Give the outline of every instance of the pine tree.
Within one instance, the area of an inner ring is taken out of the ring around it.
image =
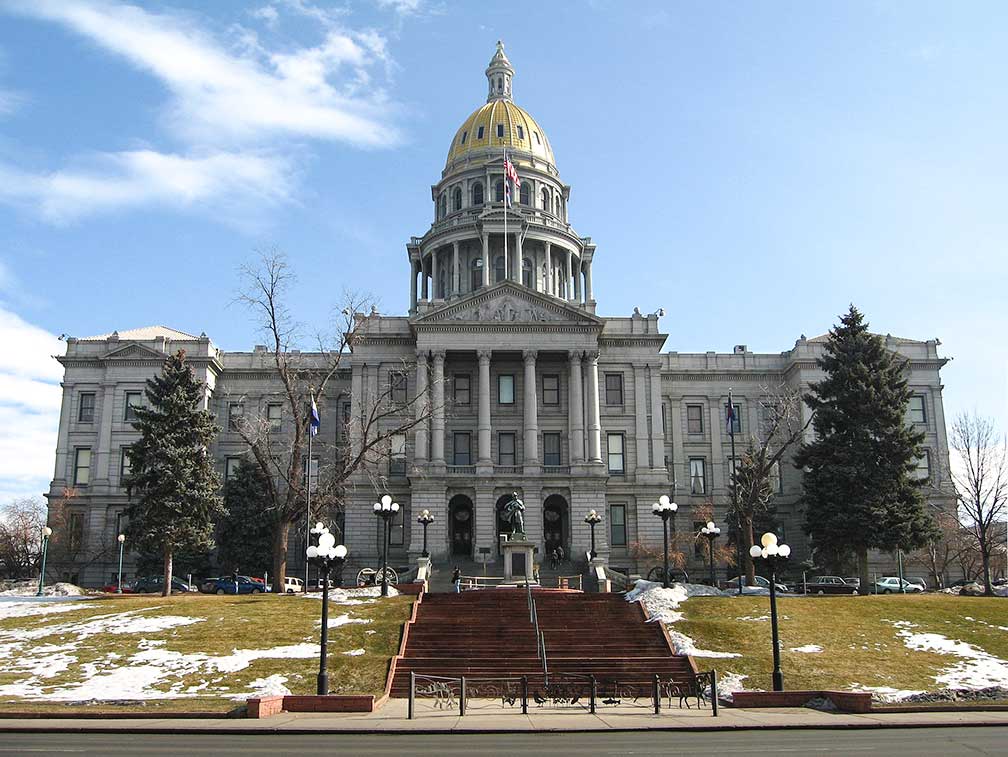
[[[904,376],[905,363],[884,347],[881,337],[870,333],[861,313],[853,305],[837,327],[831,329],[823,356],[816,362],[826,375],[823,380],[812,384],[804,399],[814,413],[815,442],[803,446],[794,460],[797,467],[805,469],[804,480],[805,529],[816,547],[832,553],[852,552],[857,555],[862,588],[868,586],[867,551],[873,548],[886,551],[918,549],[933,536],[934,525],[924,506],[919,484],[912,476],[925,436],[909,427],[904,417],[911,394]]]
[[[218,537],[219,550],[218,561],[223,570],[261,576],[271,568],[274,522],[269,515],[271,503],[267,479],[255,462],[243,458],[232,478],[226,482],[224,492],[224,515]]]
[[[186,363],[183,350],[165,360],[161,375],[147,381],[146,395],[148,406],[136,409],[137,421],[133,424],[142,436],[130,449],[131,472],[126,482],[131,502],[128,511],[127,539],[138,551],[162,555],[164,570],[164,595],[170,594],[174,554],[181,550],[194,551],[212,549],[214,524],[222,512],[219,494],[219,479],[207,449],[219,430],[206,410],[201,409],[206,390]]]

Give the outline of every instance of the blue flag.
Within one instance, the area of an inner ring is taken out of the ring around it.
[[[310,434],[313,436],[317,435],[320,427],[320,416],[314,396],[312,394],[311,403]]]

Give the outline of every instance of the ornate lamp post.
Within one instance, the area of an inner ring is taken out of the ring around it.
[[[117,539],[119,546],[118,575],[116,593],[122,594],[122,572],[123,554],[125,538],[125,534],[118,534]]]
[[[668,588],[669,584],[668,579],[669,575],[668,558],[668,522],[674,515],[678,508],[677,504],[670,501],[669,497],[663,494],[659,497],[659,501],[652,505],[652,513],[663,520],[663,564],[664,566],[662,583],[664,588]]]
[[[41,530],[41,560],[39,584],[36,596],[43,596],[44,580],[47,551],[47,547],[49,538],[52,534],[52,529],[45,525]]]
[[[701,533],[709,540],[710,570],[710,582],[711,586],[716,587],[715,563],[714,558],[714,540],[719,537],[721,532],[719,527],[715,525],[712,521],[708,521],[706,525],[701,528]]]
[[[387,560],[390,524],[392,519],[399,510],[399,504],[392,501],[392,496],[387,495],[383,495],[380,502],[374,503],[373,508],[376,515],[384,521],[382,551],[381,597],[388,597],[388,579]]]
[[[761,558],[766,560],[770,570],[770,597],[773,655],[773,670],[772,679],[774,691],[783,691],[783,677],[780,665],[780,655],[778,631],[778,620],[776,602],[776,572],[778,567],[784,563],[790,555],[791,549],[787,544],[778,544],[776,535],[768,531],[761,538],[762,547],[754,544],[750,549],[750,556],[754,559]]]
[[[323,595],[322,600],[322,620],[320,642],[320,663],[317,681],[317,695],[328,695],[327,651],[328,629],[328,594],[330,569],[335,566],[340,571],[347,555],[347,548],[343,545],[335,545],[335,537],[320,522],[310,532],[318,535],[318,546],[310,545],[306,551],[307,560],[315,563],[320,571]]]
[[[430,524],[434,522],[434,518],[430,511],[425,508],[417,519],[417,522],[423,526],[423,549],[422,556],[426,558],[430,557],[428,549],[427,531]]]
[[[590,556],[592,560],[596,557],[596,551],[595,528],[597,524],[601,522],[602,519],[594,509],[592,509],[585,518],[584,522],[588,524],[590,528],[591,537],[591,545]]]

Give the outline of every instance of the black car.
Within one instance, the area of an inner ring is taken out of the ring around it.
[[[134,592],[139,594],[150,593],[162,593],[164,588],[164,577],[159,575],[138,578],[133,586]],[[172,593],[185,593],[191,590],[187,583],[178,578],[172,577]]]

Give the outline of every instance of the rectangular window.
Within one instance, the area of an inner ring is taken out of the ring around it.
[[[503,374],[498,376],[498,403],[502,405],[513,405],[515,400],[514,389],[514,376]]]
[[[282,404],[278,403],[269,403],[266,408],[266,412],[270,433],[277,433],[281,431],[282,425]]]
[[[781,493],[783,490],[783,484],[781,476],[781,471],[779,462],[774,462],[771,467],[769,477],[769,481],[771,489],[774,493]]]
[[[468,432],[456,432],[453,436],[453,465],[471,465],[471,434]]]
[[[925,481],[930,479],[931,475],[930,470],[930,451],[925,449],[922,456],[916,460],[915,473],[915,477],[919,480]]]
[[[605,404],[623,406],[623,375],[618,373],[607,373],[605,376]]]
[[[607,434],[608,471],[612,473],[623,473],[625,470],[624,457],[624,438],[622,434]]]
[[[687,405],[687,433],[692,434],[704,434],[703,411],[703,405]]]
[[[115,536],[117,536],[124,533],[126,522],[126,515],[125,511],[118,511],[115,515]]]
[[[561,465],[561,434],[553,432],[545,432],[543,435],[543,464],[547,466],[557,466]]]
[[[453,378],[453,385],[454,403],[458,406],[469,406],[471,403],[471,377],[467,374],[455,374]]]
[[[131,474],[130,447],[126,446],[121,447],[120,470],[120,483]]]
[[[231,480],[235,478],[242,459],[241,457],[227,457],[225,460],[225,480]]]
[[[497,124],[497,137],[499,138],[503,138],[504,136],[504,126],[502,123],[498,123],[500,124]]]
[[[406,374],[400,371],[390,372],[389,380],[390,384],[391,399],[394,404],[400,405],[404,405],[408,402],[407,391],[408,384]]]
[[[925,404],[923,395],[914,395],[910,397],[908,408],[908,415],[910,423],[924,425],[927,421]]]
[[[705,462],[704,458],[689,458],[690,488],[692,494],[706,494],[705,468]]]
[[[243,403],[229,403],[228,408],[228,427],[230,431],[237,431],[242,420],[244,412],[244,407]]]
[[[733,402],[733,408],[732,433],[737,435],[737,434],[741,433],[741,425],[742,407],[738,402]],[[725,428],[728,429],[728,404],[725,403],[724,408]]]
[[[461,134],[460,144],[464,145],[467,137],[468,131],[466,130],[467,131],[463,131],[462,136]]]
[[[389,476],[404,476],[406,473],[406,434],[392,434],[390,440]]]
[[[84,528],[84,512],[74,511],[69,514],[69,533],[68,546],[71,553],[77,552],[83,546]]]
[[[543,375],[542,380],[543,405],[559,405],[559,375]]]
[[[135,411],[136,408],[142,406],[142,392],[135,392],[131,391],[125,393],[124,418],[124,422],[135,422],[137,418]]]
[[[90,478],[91,456],[91,448],[78,448],[75,453],[75,463],[73,481],[76,486],[87,486]]]
[[[477,139],[481,141],[484,137],[484,126],[479,126],[478,128],[477,135]]]
[[[626,506],[623,504],[612,504],[610,507],[610,544],[614,547],[625,547],[627,544],[626,521],[625,522]]]
[[[344,402],[342,405],[342,421],[345,427],[350,424],[351,416],[351,402]]]
[[[524,130],[522,125],[517,125],[517,131],[518,137],[519,139],[524,140]]]
[[[93,423],[94,419],[95,401],[95,393],[88,392],[79,394],[78,422],[83,423]]]
[[[400,506],[400,509],[395,513],[389,521],[387,534],[389,546],[394,547],[404,545],[404,507]],[[382,548],[382,537],[386,534],[385,527],[385,523],[383,519],[377,518],[377,525],[376,542],[380,551]]]
[[[514,433],[508,432],[501,432],[498,437],[498,464],[502,466],[512,466],[516,465],[515,458],[516,460],[515,448],[516,438]]]

